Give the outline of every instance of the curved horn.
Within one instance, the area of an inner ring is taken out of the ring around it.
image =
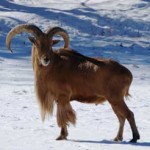
[[[46,34],[50,37],[48,38],[53,38],[54,35],[59,35],[63,37],[64,41],[64,48],[69,48],[70,40],[69,41],[69,36],[66,30],[63,29],[59,27],[52,27],[54,28],[49,28],[51,29],[47,30]]]
[[[17,34],[18,34],[22,32],[27,32],[32,34],[36,37],[37,37],[43,34],[43,33],[37,26],[30,24],[21,24],[23,25],[19,25],[15,27],[7,34],[6,41],[6,45],[8,49],[12,52],[11,46],[9,45],[11,45],[11,41],[13,37]]]

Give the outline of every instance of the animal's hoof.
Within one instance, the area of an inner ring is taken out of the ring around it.
[[[122,139],[124,138],[116,137],[115,136],[114,141],[117,142],[124,140]]]
[[[133,139],[129,141],[132,143],[136,143],[137,141],[137,139]]]
[[[67,140],[67,138],[63,136],[59,136],[59,137],[55,139],[57,140]]]
[[[134,135],[132,140],[129,141],[132,143],[136,143],[138,139],[139,140],[140,139],[140,135],[138,134],[136,135]]]

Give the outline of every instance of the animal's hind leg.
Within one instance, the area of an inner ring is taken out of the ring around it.
[[[123,139],[123,133],[125,121],[125,117],[118,112],[116,108],[115,110],[115,107],[112,106],[112,108],[114,111],[119,121],[119,129],[117,135],[114,139],[114,141],[122,141]]]
[[[112,104],[114,108],[118,111],[119,111],[119,113],[125,117],[125,119],[126,117],[130,125],[132,131],[133,137],[133,139],[129,142],[137,142],[138,139],[140,139],[140,136],[137,128],[136,125],[133,112],[130,110],[129,109],[125,103],[124,100],[120,100],[122,101],[118,101],[117,103]]]
[[[61,129],[60,136],[56,139],[59,140],[67,139],[68,133],[67,129],[67,125],[70,123],[75,124],[76,122],[76,118],[75,113],[71,106],[71,105],[68,100],[67,101],[65,97],[61,97],[61,99],[62,100],[58,101],[57,108],[57,121],[58,125]]]

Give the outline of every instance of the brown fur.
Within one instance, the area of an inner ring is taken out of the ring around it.
[[[70,103],[65,104],[67,105],[62,105],[58,103],[57,115],[57,119],[59,120],[57,120],[59,128],[60,127],[67,126],[68,124],[68,122],[70,122],[75,125],[76,123],[76,118],[75,113],[70,104]]]

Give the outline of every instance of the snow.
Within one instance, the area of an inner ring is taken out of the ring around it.
[[[127,150],[143,150],[150,149],[150,117],[149,113],[150,107],[150,14],[150,0],[136,0],[128,1],[120,0],[116,1],[112,0],[63,0],[59,1],[51,0],[1,0],[0,3],[0,150],[56,150],[60,149],[65,150],[93,150],[97,149],[110,150],[118,149]],[[118,121],[111,108],[108,102],[97,106],[72,102],[72,105],[76,112],[77,116],[77,126],[70,125],[69,130],[69,136],[67,141],[56,141],[55,139],[58,135],[60,131],[56,123],[56,114],[49,118],[42,124],[39,107],[37,103],[34,91],[34,77],[31,62],[31,44],[27,41],[28,34],[17,35],[12,42],[12,46],[15,52],[12,55],[5,46],[5,39],[8,32],[11,28],[22,23],[34,23],[43,30],[47,29],[50,26],[60,26],[67,30],[71,38],[71,47],[88,56],[96,56],[115,59],[130,69],[133,74],[134,79],[130,91],[132,97],[126,102],[134,113],[137,125],[141,135],[141,138],[138,143],[132,144],[128,142],[131,138],[131,132],[128,123],[125,124],[124,141],[118,143],[111,140],[115,137],[118,127]]]

